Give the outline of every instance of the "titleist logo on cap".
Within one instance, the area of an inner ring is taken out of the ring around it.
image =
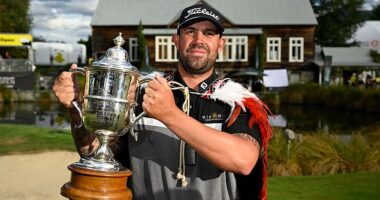
[[[200,8],[194,8],[187,11],[187,12],[189,14],[184,17],[185,19],[193,15],[198,14],[202,14],[207,15],[212,17],[216,20],[218,21],[220,19],[218,15],[214,14],[212,11],[208,11],[206,8],[202,9],[201,10],[201,6]]]

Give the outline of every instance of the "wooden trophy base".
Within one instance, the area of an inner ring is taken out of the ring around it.
[[[127,183],[128,177],[132,175],[132,172],[129,170],[110,172],[100,171],[82,168],[72,164],[67,167],[71,172],[71,180],[65,184],[61,187],[61,195],[71,200],[84,200],[88,199],[95,200],[101,200],[105,199],[110,200],[132,200],[132,194],[131,190],[127,187]]]

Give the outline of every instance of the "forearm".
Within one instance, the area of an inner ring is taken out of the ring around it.
[[[95,134],[88,132],[85,128],[81,118],[78,112],[75,108],[68,108],[69,116],[70,114],[71,128],[72,136],[77,150],[81,157],[86,156],[90,154],[96,150],[99,145],[99,143],[95,135]]]
[[[179,137],[184,140],[187,144],[191,146],[200,154],[219,168],[224,170],[242,174],[249,174],[252,169],[255,165],[259,155],[259,149],[255,143],[248,138],[240,136],[236,134],[231,134],[213,129],[202,124],[179,110],[166,119],[163,123]]]

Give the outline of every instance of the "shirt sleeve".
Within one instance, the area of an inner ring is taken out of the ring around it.
[[[223,127],[223,131],[225,131],[229,133],[244,133],[249,135],[256,139],[260,146],[261,146],[261,137],[259,129],[256,123],[252,128],[249,127],[248,123],[250,115],[251,114],[247,111],[248,112],[241,111],[239,115],[233,124],[230,125],[232,126],[227,127],[227,123],[224,123]]]

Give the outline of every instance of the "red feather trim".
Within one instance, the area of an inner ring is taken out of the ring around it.
[[[238,105],[231,115],[230,119],[227,123],[227,127],[231,126],[232,124],[237,118],[241,111],[241,107],[239,106]]]
[[[262,159],[263,165],[262,180],[263,182],[261,190],[260,199],[264,200],[267,199],[266,187],[267,181],[267,152],[269,141],[272,136],[272,130],[269,123],[268,117],[268,113],[272,114],[267,106],[261,101],[257,99],[251,98],[244,98],[243,102],[244,107],[249,110],[251,115],[249,119],[249,123],[248,124],[251,129],[256,123],[259,128],[261,136],[261,145],[264,152]],[[242,108],[237,104],[235,104],[236,106],[227,124],[228,127],[235,121],[240,113]]]

